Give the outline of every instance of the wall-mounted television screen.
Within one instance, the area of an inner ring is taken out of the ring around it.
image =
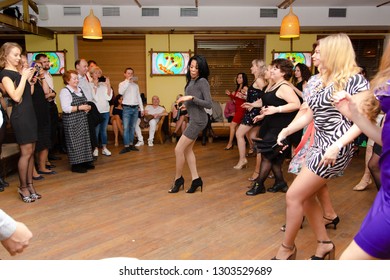
[[[312,54],[310,51],[300,52],[282,52],[274,51],[273,54],[273,59],[280,58],[288,59],[292,61],[294,65],[294,66],[299,63],[306,64],[311,70],[312,62],[311,58]]]
[[[46,54],[50,62],[50,66],[51,66],[49,70],[50,74],[55,75],[61,75],[66,71],[65,56],[65,52],[61,51],[43,51],[39,52],[28,52],[27,54],[27,58],[30,65],[32,63],[31,62],[35,60],[36,55],[40,53]]]
[[[164,76],[175,75],[185,75],[187,72],[187,67],[190,57],[190,52],[159,52],[151,51],[151,76],[158,75]]]

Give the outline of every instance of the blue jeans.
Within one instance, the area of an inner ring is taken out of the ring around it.
[[[100,113],[101,117],[102,115],[103,120],[101,123],[96,126],[96,139],[99,140],[99,134],[100,134],[102,146],[103,145],[105,146],[107,143],[107,128],[109,120],[109,112],[106,113]]]
[[[123,118],[124,142],[124,146],[128,146],[133,143],[134,138],[135,128],[137,122],[138,116],[138,107],[133,108],[128,106],[123,106],[123,115],[122,120]]]

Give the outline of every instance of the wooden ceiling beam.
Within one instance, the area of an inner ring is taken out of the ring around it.
[[[19,20],[16,18],[8,16],[9,15],[0,14],[0,23],[4,23],[12,28],[22,32],[24,32],[41,36],[46,37],[52,39],[54,38],[54,33],[52,30],[38,26],[29,22],[25,22],[24,20]]]

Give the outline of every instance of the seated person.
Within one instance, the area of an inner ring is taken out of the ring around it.
[[[114,133],[115,139],[115,146],[119,146],[118,139],[118,134],[120,133],[123,138],[123,129],[122,116],[123,108],[122,106],[123,96],[119,94],[115,96],[114,100],[113,105],[110,106],[110,122],[112,125]]]
[[[172,137],[176,137],[179,130],[181,129],[181,133],[183,133],[186,128],[188,121],[188,113],[184,104],[179,104],[176,102],[174,103],[173,103],[171,111],[172,111],[172,119],[176,124],[174,132],[173,131]],[[180,94],[176,97],[176,101],[177,100],[184,95]]]
[[[235,114],[235,100],[233,99],[229,101],[226,104],[224,111],[225,118],[227,119],[229,123],[232,122],[233,119]]]
[[[160,100],[158,96],[153,96],[152,99],[152,104],[145,107],[143,120],[149,123],[149,132],[148,145],[149,147],[153,146],[154,135],[157,127],[158,122],[159,122],[161,117],[164,116],[168,115],[164,107],[160,106]],[[142,120],[138,119],[136,127],[136,133],[138,140],[137,144],[134,146],[140,146],[144,145],[143,137],[142,134],[140,126],[141,121]]]

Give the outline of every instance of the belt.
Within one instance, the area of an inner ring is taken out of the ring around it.
[[[123,104],[121,105],[125,107],[136,108],[140,106],[138,105],[132,105]]]

